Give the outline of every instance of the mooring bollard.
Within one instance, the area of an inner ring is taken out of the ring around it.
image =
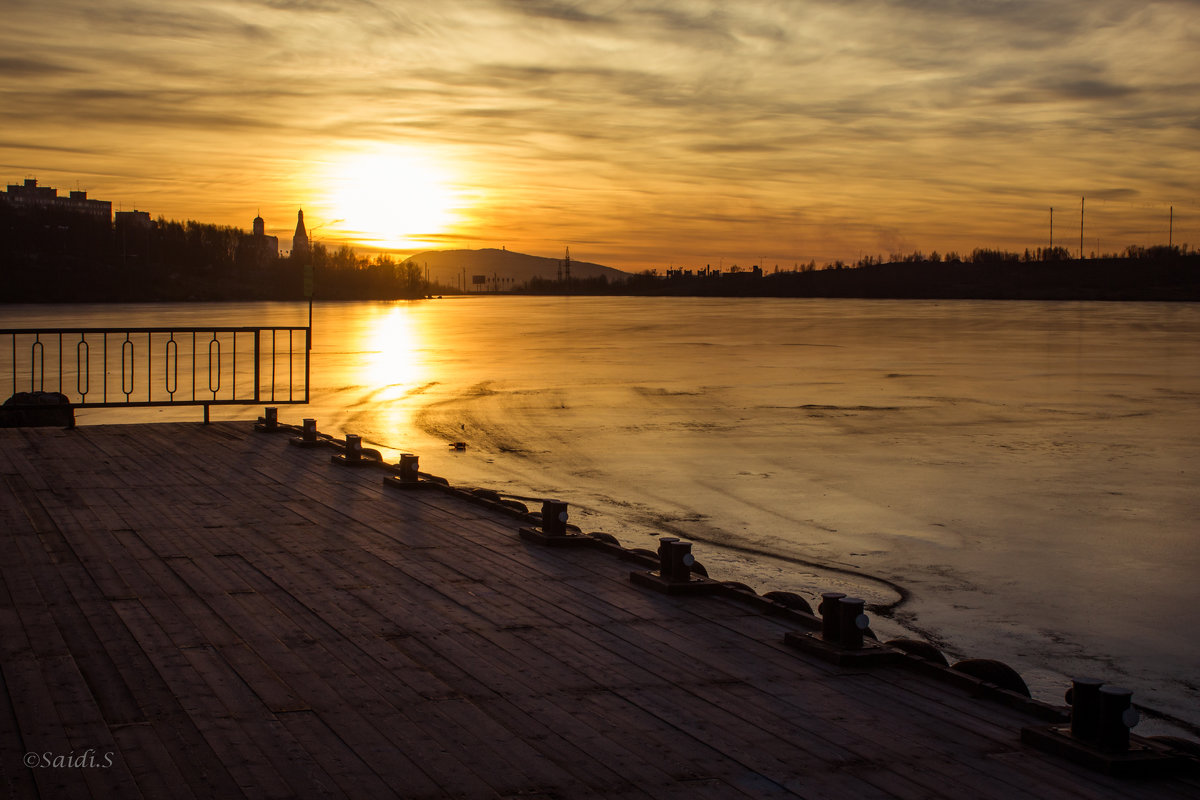
[[[360,436],[355,434],[346,434],[343,452],[330,457],[332,462],[346,466],[359,467],[373,463],[363,457],[364,453]]]
[[[519,534],[522,538],[535,543],[554,546],[591,546],[597,543],[597,539],[577,533],[568,531],[566,523],[568,518],[567,503],[556,500],[543,500],[541,512],[541,527],[523,527],[519,529]],[[495,502],[504,503],[497,495]]]
[[[674,539],[667,542],[660,542],[660,563],[665,563],[665,571],[661,574],[665,580],[678,583],[688,583],[691,579],[691,569],[696,560],[691,552],[692,542]]]
[[[659,573],[665,580],[669,574],[671,569],[670,565],[668,544],[679,541],[679,537],[660,537],[658,550],[659,564]]]
[[[630,572],[630,580],[636,584],[668,594],[704,594],[718,592],[724,588],[721,583],[707,578],[702,571],[693,575],[693,569],[698,566],[692,551],[692,543],[675,537],[665,536],[659,538],[658,556],[659,568],[654,570]]]
[[[434,481],[421,481],[419,471],[417,455],[410,453],[403,453],[397,466],[398,474],[386,476],[383,480],[383,485],[395,488],[409,490],[420,489],[435,485]]]
[[[548,536],[563,536],[567,535],[566,524],[568,518],[567,503],[556,500],[543,500],[541,513],[542,531]]]
[[[842,597],[837,601],[840,631],[839,640],[841,646],[850,649],[861,649],[863,645],[863,633],[870,623],[864,611],[865,601],[860,598]]]
[[[1075,677],[1065,699],[1071,707],[1070,726],[1071,735],[1083,741],[1095,742],[1099,739],[1100,716],[1100,691],[1103,681],[1099,679],[1087,677]]]
[[[289,444],[305,447],[317,447],[320,443],[317,436],[316,420],[311,418],[306,418],[302,420],[301,437],[293,437],[289,439]]]
[[[410,453],[405,453],[400,455],[399,468],[399,480],[406,483],[414,483],[419,482],[418,456]]]
[[[1111,752],[1124,752],[1129,749],[1130,737],[1130,728],[1137,724],[1139,715],[1131,706],[1132,690],[1106,685],[1099,688],[1099,744],[1102,749]]]
[[[835,592],[828,592],[821,595],[822,599],[818,607],[818,611],[822,616],[822,637],[825,642],[839,642],[841,634],[840,611],[839,601],[847,596],[843,593]]]
[[[821,616],[821,632],[806,632],[792,631],[785,634],[784,640],[786,644],[840,666],[857,666],[866,667],[894,662],[903,658],[901,650],[864,640],[864,634],[869,630],[869,619],[864,612],[865,602],[862,598],[848,597],[842,592],[824,592],[816,610]]]
[[[264,410],[264,416],[259,418],[258,422],[254,426],[255,430],[262,432],[275,432],[279,430],[277,408],[275,407],[266,407]]]

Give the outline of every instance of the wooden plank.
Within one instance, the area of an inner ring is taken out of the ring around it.
[[[380,484],[381,471],[337,468],[320,452],[286,447],[286,437],[248,436],[245,426],[224,423],[4,433],[17,447],[0,447],[0,519],[12,522],[2,535],[19,559],[0,565],[0,666],[10,704],[0,708],[20,737],[51,736],[71,747],[100,740],[120,757],[122,769],[72,782],[48,773],[27,775],[28,789],[96,797],[115,792],[204,796],[342,796],[875,797],[1017,796],[1031,787],[1048,798],[1186,796],[1198,787],[1193,778],[1129,786],[1031,752],[1014,739],[1026,717],[912,674],[880,669],[867,674],[809,661],[781,644],[786,625],[725,598],[668,598],[629,585],[630,565],[599,552],[538,549],[517,538],[513,520],[437,492],[389,493]]]

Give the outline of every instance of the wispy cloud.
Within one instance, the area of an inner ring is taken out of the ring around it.
[[[194,204],[180,216],[242,212],[229,198],[204,200],[214,173],[253,189],[244,204],[286,208],[305,201],[305,164],[331,161],[338,152],[374,144],[423,149],[454,166],[458,188],[472,203],[446,241],[500,240],[543,253],[567,240],[608,243],[607,257],[634,259],[628,266],[734,257],[740,248],[773,249],[781,261],[842,258],[909,245],[929,250],[1041,242],[1028,223],[1046,205],[1089,191],[1113,204],[1130,203],[1130,226],[1112,231],[1114,249],[1168,203],[1200,219],[1200,164],[1195,2],[886,0],[810,0],[806,2],[450,0],[424,6],[368,0],[256,0],[244,3],[202,0],[178,7],[145,0],[11,0],[0,40],[0,124],[20,134],[0,143],[0,160],[69,183],[73,174],[112,174],[94,189]],[[145,178],[156,170],[176,175],[168,189]]]

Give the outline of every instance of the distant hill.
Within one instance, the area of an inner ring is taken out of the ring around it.
[[[423,270],[427,267],[430,281],[447,286],[459,286],[464,273],[468,289],[473,288],[473,276],[485,276],[489,286],[496,279],[500,279],[500,288],[505,289],[520,286],[535,277],[551,280],[557,279],[562,259],[535,256],[502,249],[489,248],[474,250],[462,249],[421,252],[405,261],[415,263]],[[570,263],[571,278],[589,278],[605,275],[610,282],[624,280],[629,274],[614,268],[572,259]]]

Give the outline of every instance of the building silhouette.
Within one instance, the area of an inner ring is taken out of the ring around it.
[[[298,211],[298,218],[293,240],[291,254],[293,259],[305,259],[309,256],[310,246],[309,240],[304,223],[303,213],[302,209]]]
[[[6,193],[0,198],[16,209],[29,211],[58,212],[85,217],[89,219],[111,224],[112,220],[111,202],[87,199],[87,191],[70,191],[67,197],[58,197],[58,189],[38,186],[36,179],[26,178],[23,184],[8,184]]]
[[[238,244],[238,263],[244,266],[259,268],[265,268],[274,262],[279,256],[278,237],[265,234],[265,223],[260,214],[252,222],[252,234],[242,236]]]

